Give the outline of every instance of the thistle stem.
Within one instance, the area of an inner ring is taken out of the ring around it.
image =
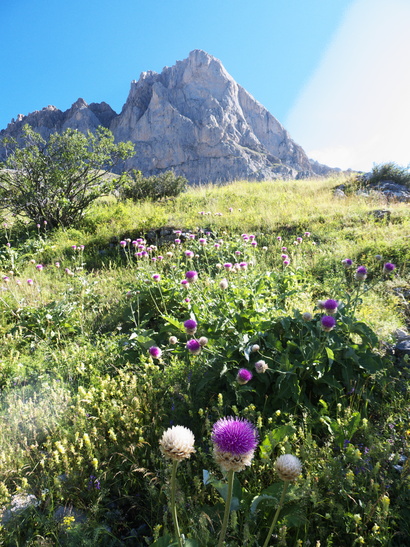
[[[180,532],[178,521],[176,508],[175,501],[176,479],[176,472],[178,464],[178,460],[173,460],[172,464],[171,485],[171,512],[178,543],[178,547],[183,547],[183,544]]]
[[[227,478],[228,480],[228,489],[226,501],[223,521],[222,528],[220,534],[218,545],[217,547],[222,547],[223,545],[227,529],[230,511],[233,490],[234,476],[234,471],[229,469]]]
[[[268,547],[269,542],[271,537],[276,523],[278,519],[281,508],[282,508],[289,481],[284,481],[284,485],[279,503],[278,507],[275,514],[263,547]]]

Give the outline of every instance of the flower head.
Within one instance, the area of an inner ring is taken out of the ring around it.
[[[211,438],[214,445],[214,454],[215,460],[221,467],[225,471],[233,470],[234,471],[242,471],[246,466],[250,465],[256,448],[258,444],[258,434],[256,428],[247,420],[234,417],[227,417],[219,420],[214,424]]]
[[[225,278],[223,278],[219,283],[219,287],[222,289],[227,289],[229,285],[228,280]]]
[[[196,332],[197,328],[197,323],[196,321],[192,319],[189,319],[184,322],[184,326],[187,334],[193,334]]]
[[[281,480],[288,481],[293,481],[298,478],[302,470],[302,465],[300,461],[297,457],[290,454],[281,455],[276,461],[275,466],[276,470]]]
[[[185,277],[188,283],[194,283],[198,278],[198,273],[195,271],[187,271]]]
[[[362,266],[361,266],[357,268],[355,275],[355,279],[359,281],[362,281],[366,279],[367,275],[367,271],[366,267]]]
[[[313,318],[312,314],[309,312],[305,312],[304,314],[303,312],[302,319],[307,322],[308,322],[312,320]]]
[[[200,343],[196,339],[192,339],[187,342],[186,347],[189,352],[194,355],[198,355],[201,351],[202,347]]]
[[[386,273],[390,273],[397,267],[393,264],[388,262],[384,264],[383,271]]]
[[[172,335],[172,336],[169,337],[169,343],[173,345],[177,344],[178,342],[178,341],[177,337]]]
[[[247,383],[253,378],[252,372],[244,368],[242,368],[238,371],[236,379],[239,384],[243,385]]]
[[[198,341],[201,346],[202,347],[208,344],[208,338],[204,336],[201,336]]]
[[[161,278],[160,274],[153,274],[152,277],[153,281],[158,282],[159,282]]]
[[[343,264],[345,268],[349,268],[353,265],[353,261],[352,260],[347,258],[347,259],[342,260],[342,264]]]
[[[336,321],[334,317],[332,316],[323,316],[321,320],[322,329],[326,332],[330,332],[336,325]]]
[[[338,308],[338,303],[336,300],[332,299],[327,299],[329,300],[324,301],[323,306],[324,310],[329,314],[335,314]]]
[[[254,366],[257,373],[265,373],[267,369],[268,371],[268,366],[264,360],[260,360],[256,362]]]
[[[191,454],[195,452],[194,445],[195,439],[191,430],[183,426],[173,426],[164,432],[159,442],[161,451],[165,458],[177,461],[190,458]]]
[[[153,358],[158,359],[160,358],[162,354],[162,350],[159,348],[155,346],[153,346],[149,348],[149,353]]]
[[[39,271],[43,270],[44,266],[41,264],[37,264],[36,267],[37,270]]]

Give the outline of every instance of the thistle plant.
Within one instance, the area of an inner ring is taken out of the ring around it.
[[[265,541],[262,547],[268,547],[270,539],[284,502],[286,493],[289,483],[296,480],[299,476],[302,469],[302,465],[300,461],[297,457],[290,454],[285,454],[278,458],[275,463],[275,467],[280,479],[284,481],[284,484],[280,500]]]
[[[194,445],[195,440],[192,431],[183,426],[173,426],[164,432],[159,442],[161,452],[166,459],[172,460],[171,481],[171,494],[170,505],[172,517],[179,547],[183,547],[183,540],[180,532],[175,501],[176,479],[176,474],[178,463],[185,459],[189,459],[191,454],[195,452]]]
[[[256,428],[248,420],[230,417],[219,419],[214,425],[211,438],[214,445],[213,453],[216,463],[221,467],[222,471],[227,472],[228,489],[222,526],[218,543],[218,547],[222,547],[225,537],[228,525],[233,490],[234,476],[235,471],[239,472],[251,465],[255,450],[258,444],[258,434]]]

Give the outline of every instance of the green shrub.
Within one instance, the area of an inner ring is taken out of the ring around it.
[[[395,183],[407,186],[410,186],[410,172],[409,167],[402,167],[393,162],[383,164],[375,165],[370,174],[360,179],[366,186],[378,184],[384,181],[391,181]]]
[[[186,190],[188,183],[187,179],[181,176],[177,176],[171,171],[164,172],[156,176],[152,176],[145,178],[140,171],[132,170],[129,176],[129,181],[121,188],[120,195],[122,199],[131,199],[134,201],[149,199],[154,201],[169,197],[175,197]]]

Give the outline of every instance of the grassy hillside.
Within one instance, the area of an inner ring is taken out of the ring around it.
[[[0,536],[4,545],[182,545],[176,526],[174,506],[186,545],[216,546],[221,529],[227,527],[224,546],[307,545],[410,545],[409,482],[408,450],[410,437],[408,357],[394,352],[395,332],[408,326],[410,212],[406,203],[385,203],[380,197],[335,197],[334,188],[346,179],[333,179],[247,183],[191,188],[177,198],[157,203],[120,202],[112,195],[95,203],[78,226],[56,232],[4,217],[0,259],[2,281],[0,333],[2,337],[1,369],[0,498],[3,514]],[[234,474],[222,469],[214,455],[213,425],[228,416],[248,420],[259,441],[247,468]],[[159,441],[173,425],[188,428],[195,437],[195,453],[174,465]],[[284,453],[298,457],[303,470],[294,481],[282,481],[274,463]],[[234,486],[229,522],[224,506],[230,480]],[[289,484],[282,508],[270,530],[284,484]],[[389,209],[390,215],[379,221],[374,210]],[[183,324],[189,319],[197,325],[190,330]],[[367,275],[356,272],[363,265]]]

